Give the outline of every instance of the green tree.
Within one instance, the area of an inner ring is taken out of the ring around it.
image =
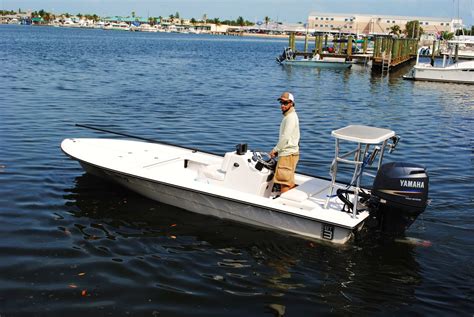
[[[242,27],[243,26],[245,25],[245,22],[242,16],[239,16],[236,21],[236,24]]]
[[[45,12],[42,17],[43,17],[44,21],[47,23],[54,19],[54,15],[50,14],[52,13],[46,12]]]
[[[420,22],[416,20],[412,21],[406,22],[405,29],[403,32],[406,36],[408,38],[414,38],[419,39],[420,37],[424,32],[423,28],[420,26]]]
[[[149,24],[153,26],[156,24],[157,20],[157,18],[155,17],[149,17],[148,20]]]
[[[218,25],[222,24],[221,23],[219,18],[215,18],[212,20],[214,24]]]
[[[444,40],[452,40],[454,37],[454,33],[449,32],[447,31],[443,31],[441,34],[441,38]]]
[[[195,18],[194,17],[192,18],[191,19],[190,21],[192,25],[195,25],[197,22]]]
[[[177,12],[176,11],[175,16],[178,20],[180,17],[180,16],[179,12]]]
[[[472,26],[470,30],[465,28],[456,30],[456,36],[463,35],[472,35],[471,32],[471,31],[473,28]]]
[[[268,23],[270,22],[270,18],[267,16],[265,16],[264,21],[267,27],[268,27]]]
[[[391,27],[390,30],[389,34],[392,34],[398,37],[401,33],[401,29],[399,25],[395,25]]]

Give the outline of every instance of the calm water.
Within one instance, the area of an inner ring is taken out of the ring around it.
[[[273,61],[287,41],[195,35],[128,33],[42,27],[0,26],[0,315],[81,315],[86,312],[97,315],[178,316],[249,316],[384,315],[470,316],[474,314],[474,185],[473,164],[474,93],[473,86],[411,82],[400,79],[408,68],[384,78],[371,74],[370,69],[358,65],[347,71],[283,68]],[[432,203],[407,233],[409,237],[427,241],[422,244],[392,241],[363,241],[343,247],[314,243],[268,231],[197,215],[143,198],[89,175],[59,150],[63,137],[114,137],[75,127],[74,123],[87,123],[146,137],[222,153],[233,149],[236,143],[247,142],[252,149],[270,150],[276,140],[281,116],[276,98],[284,90],[294,91],[302,129],[302,156],[299,171],[327,176],[334,147],[330,132],[351,123],[393,128],[403,139],[389,160],[407,160],[428,166]]]

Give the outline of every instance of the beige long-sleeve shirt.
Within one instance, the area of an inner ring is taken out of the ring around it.
[[[278,143],[273,149],[273,151],[278,153],[279,156],[287,156],[299,153],[299,142],[300,138],[299,121],[297,114],[293,107],[286,112],[280,126],[279,139]]]

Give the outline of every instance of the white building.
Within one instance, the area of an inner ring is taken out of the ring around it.
[[[420,24],[426,34],[440,34],[444,31],[453,32],[462,24],[462,20],[447,18],[421,17],[413,16],[370,15],[364,14],[351,14],[311,12],[308,18],[308,25],[310,29],[319,32],[330,32],[334,33],[338,32],[358,34],[388,34],[394,25],[398,25],[403,32],[407,22],[417,20]]]

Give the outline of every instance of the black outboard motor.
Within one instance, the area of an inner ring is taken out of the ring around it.
[[[399,162],[384,163],[379,170],[374,181],[370,199],[372,203],[371,213],[379,220],[378,224],[383,232],[391,234],[400,234],[404,232],[426,208],[428,201],[428,185],[429,177],[424,167],[416,164]]]
[[[293,59],[293,54],[294,54],[291,48],[290,49],[289,47],[284,49],[282,54],[278,57],[277,56],[276,61],[280,64],[284,61],[288,59]]]

